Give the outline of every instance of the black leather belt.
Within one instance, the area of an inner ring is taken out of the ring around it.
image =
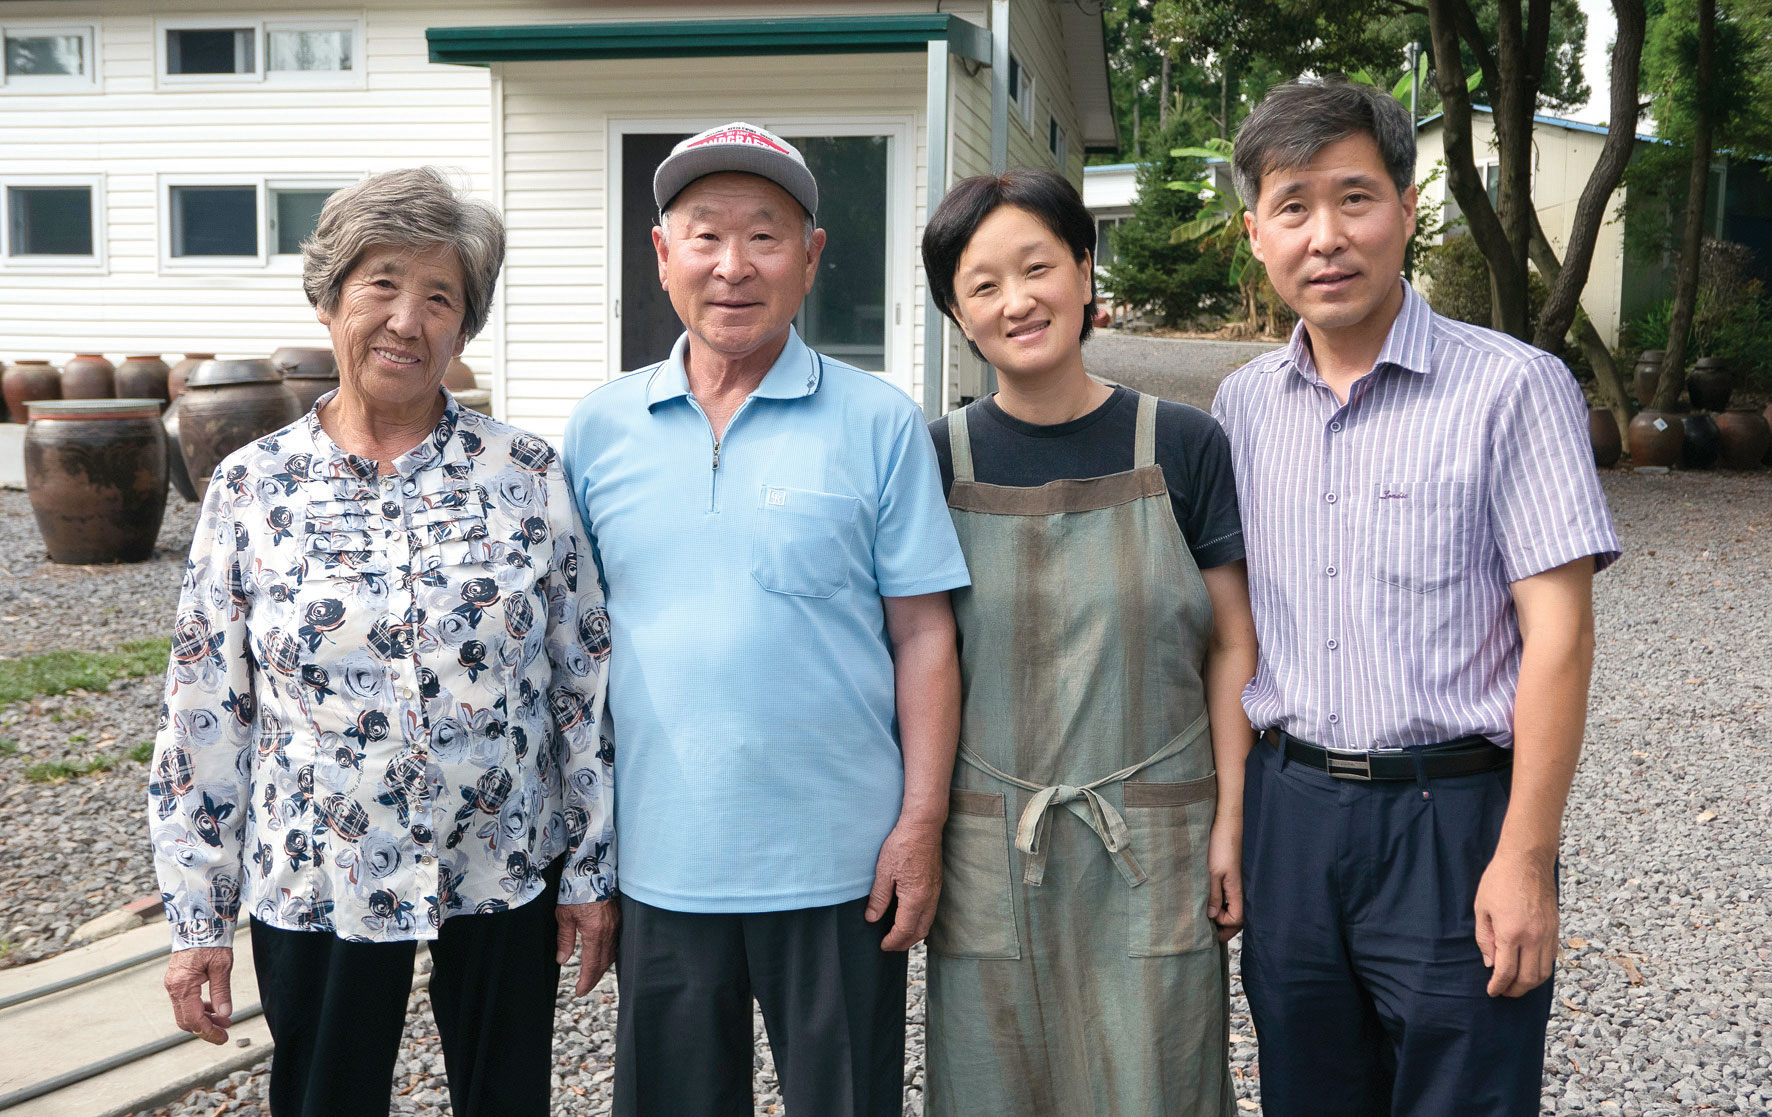
[[[1268,729],[1263,736],[1271,743],[1279,742],[1288,761],[1316,769],[1336,778],[1360,781],[1416,781],[1424,775],[1430,779],[1478,774],[1500,770],[1512,765],[1513,753],[1480,736],[1473,736],[1446,743],[1399,750],[1353,751],[1325,749],[1275,729]]]

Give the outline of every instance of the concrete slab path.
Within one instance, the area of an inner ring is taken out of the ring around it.
[[[162,984],[164,954],[125,970],[0,1010],[0,1097],[163,1039],[179,1037]],[[42,1096],[0,1110],[8,1117],[111,1117],[150,1107],[263,1060],[272,1050],[263,1015],[241,1020],[243,1011],[258,1004],[249,939],[243,936],[237,945],[232,984],[237,1019],[227,1044],[217,1047],[190,1037],[174,1046]],[[156,922],[31,965],[0,971],[0,1002],[167,947],[166,925]]]

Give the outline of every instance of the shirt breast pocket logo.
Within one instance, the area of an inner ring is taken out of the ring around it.
[[[1475,519],[1475,486],[1468,482],[1382,482],[1371,489],[1372,529],[1366,534],[1371,548],[1370,569],[1376,580],[1420,594],[1434,593],[1460,578],[1473,560],[1470,536]]]
[[[861,500],[852,496],[770,485],[762,486],[753,529],[752,577],[761,587],[770,592],[817,599],[831,598],[849,582],[852,552],[859,535]]]

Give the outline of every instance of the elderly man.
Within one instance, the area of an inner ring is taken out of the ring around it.
[[[564,457],[609,596],[614,640],[623,649],[610,678],[622,862],[615,1112],[678,1117],[751,1113],[752,997],[761,1005],[790,1111],[827,1117],[901,1113],[907,954],[932,922],[958,720],[958,670],[949,591],[969,581],[918,408],[885,381],[810,350],[790,325],[815,278],[826,233],[814,225],[819,190],[796,148],[764,130],[736,122],[683,141],[655,171],[658,276],[686,330],[665,361],[604,385],[578,404],[567,429]]]
[[[1438,316],[1400,276],[1416,208],[1414,128],[1405,109],[1372,87],[1338,79],[1277,86],[1244,122],[1233,168],[1255,257],[1301,320],[1288,345],[1232,374],[1214,406],[1230,437],[1242,512],[1260,659],[1243,705],[1266,739],[1246,764],[1244,980],[1260,1045],[1262,1104],[1274,1116],[1537,1114],[1557,936],[1556,862],[1562,815],[1581,743],[1593,649],[1592,576],[1620,551],[1593,466],[1580,391],[1561,360],[1510,337]]]

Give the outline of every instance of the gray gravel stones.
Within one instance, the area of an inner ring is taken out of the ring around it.
[[[153,557],[145,563],[92,566],[69,566],[50,562],[24,492],[0,489],[0,645],[0,660],[53,649],[104,650],[137,640],[168,635],[199,508],[171,493]]]
[[[1544,1113],[1663,1117],[1709,1112],[1758,1116],[1772,1110],[1772,751],[1772,475],[1609,473],[1603,479],[1627,549],[1626,560],[1596,580],[1598,643],[1587,749],[1570,803],[1562,865],[1564,951],[1546,1055]],[[608,1112],[615,1004],[608,979],[587,1000],[562,1003],[556,1040],[556,1113],[595,1114]],[[432,1117],[448,1111],[439,1052],[423,994],[416,995],[400,1066],[394,1112]],[[263,1069],[158,1111],[159,1117],[260,1112]],[[1232,1044],[1243,1112],[1254,1112],[1259,1094],[1252,1029],[1240,994],[1233,1003]],[[921,953],[914,955],[905,1113],[921,1114]],[[757,1114],[782,1113],[770,1062],[759,1031]]]

